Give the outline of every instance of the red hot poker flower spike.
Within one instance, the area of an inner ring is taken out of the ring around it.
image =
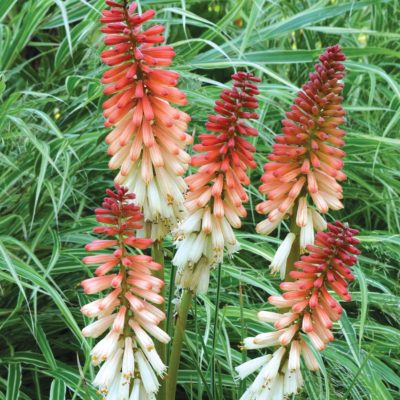
[[[111,96],[103,105],[106,126],[113,128],[105,140],[109,145],[108,153],[112,156],[109,164],[110,168],[120,170],[115,180],[119,184],[127,186],[129,190],[136,193],[138,203],[143,209],[145,221],[156,222],[153,226],[152,238],[159,239],[164,236],[170,224],[174,224],[181,216],[186,186],[182,177],[190,162],[190,157],[184,150],[185,146],[192,142],[192,137],[185,133],[190,117],[185,113],[172,107],[170,103],[186,105],[186,95],[176,88],[179,74],[162,68],[170,65],[175,54],[171,46],[157,46],[164,41],[162,25],[155,25],[144,30],[141,26],[155,15],[155,10],[147,10],[141,15],[136,14],[136,2],[127,7],[127,2],[105,1],[112,8],[104,10],[101,20],[106,26],[101,29],[105,34],[104,43],[111,48],[101,53],[102,61],[110,67],[103,75],[102,83],[106,85],[104,93]]]
[[[232,229],[241,227],[241,218],[247,215],[242,203],[247,201],[248,197],[243,187],[251,183],[245,170],[256,166],[253,156],[255,148],[244,138],[257,135],[257,130],[249,126],[245,121],[259,118],[255,111],[258,107],[256,96],[259,92],[256,84],[261,80],[249,73],[239,72],[231,76],[234,82],[232,90],[224,89],[215,104],[216,115],[209,115],[206,128],[214,134],[203,134],[199,136],[200,143],[193,146],[194,150],[203,153],[193,156],[191,165],[199,167],[198,172],[186,178],[189,190],[185,204],[190,214],[179,226],[176,231],[178,238],[176,254],[172,262],[178,267],[177,284],[203,293],[207,290],[210,267],[222,261],[224,246],[231,252],[237,250],[237,242]]]
[[[345,132],[338,127],[345,122],[344,116],[345,112],[340,104],[343,99],[341,95],[343,88],[344,66],[342,62],[346,59],[338,44],[327,48],[325,52],[319,57],[320,63],[315,66],[315,72],[310,74],[310,79],[298,94],[290,112],[286,113],[286,119],[282,120],[283,134],[276,136],[273,151],[268,157],[269,161],[264,166],[265,172],[261,179],[263,183],[260,187],[260,191],[267,196],[267,200],[257,205],[257,211],[262,214],[268,214],[268,218],[257,226],[257,232],[267,234],[274,230],[282,219],[293,210],[295,202],[299,201],[296,221],[298,226],[305,227],[313,218],[308,211],[307,204],[309,196],[320,213],[327,213],[329,209],[336,210],[342,208],[342,188],[338,182],[345,180],[346,176],[342,171],[343,163],[342,159],[345,154],[339,147],[344,145],[343,139]]]
[[[161,265],[153,261],[150,256],[132,253],[133,249],[146,249],[154,242],[150,239],[135,237],[135,231],[143,227],[141,221],[143,217],[138,206],[133,203],[136,195],[127,193],[127,188],[117,186],[115,191],[107,190],[108,197],[105,198],[101,208],[96,209],[96,220],[104,225],[94,228],[94,233],[104,235],[107,239],[94,240],[86,246],[86,251],[102,251],[95,255],[84,257],[83,262],[89,265],[97,265],[95,277],[84,280],[81,284],[86,294],[94,294],[108,290],[106,295],[82,307],[81,312],[89,317],[96,317],[97,321],[91,323],[82,330],[83,335],[96,338],[109,331],[96,345],[91,352],[93,365],[103,363],[93,383],[106,400],[129,398],[130,392],[141,393],[142,398],[151,398],[158,390],[159,385],[156,375],[163,376],[166,369],[155,349],[151,336],[164,343],[169,341],[169,336],[157,326],[165,316],[154,304],[161,304],[164,300],[160,293],[165,282],[151,275],[152,271],[160,269]],[[107,249],[108,253],[101,252]]]
[[[319,351],[323,350],[327,343],[333,340],[331,329],[334,321],[339,320],[342,308],[328,290],[332,290],[345,301],[352,299],[347,290],[348,282],[354,279],[350,269],[356,263],[356,256],[361,252],[355,247],[359,242],[354,236],[359,232],[338,221],[333,224],[328,224],[328,232],[317,232],[315,244],[307,247],[309,253],[301,257],[301,261],[296,263],[297,270],[289,273],[294,281],[282,282],[281,287],[285,293],[281,296],[270,296],[269,302],[279,308],[291,310],[283,314],[267,311],[258,312],[259,321],[273,323],[276,330],[245,339],[243,347],[248,350],[279,346],[272,355],[265,355],[246,362],[236,368],[241,380],[261,367],[257,377],[240,400],[254,400],[265,396],[276,399],[283,400],[292,395],[297,393],[303,384],[303,380],[300,368],[300,357],[302,357],[305,365],[310,371],[319,370],[319,364],[310,347],[300,334],[302,332],[307,335],[313,346]]]
[[[334,339],[330,330],[334,321],[339,321],[342,309],[338,302],[329,294],[329,290],[333,290],[343,301],[351,301],[351,296],[348,291],[348,281],[353,281],[354,277],[350,269],[357,261],[357,256],[361,252],[355,247],[359,242],[354,236],[359,232],[338,221],[333,224],[328,224],[328,232],[318,232],[315,239],[315,245],[307,246],[308,254],[302,256],[300,260],[295,263],[296,270],[288,273],[294,281],[281,283],[281,288],[285,293],[280,297],[270,296],[270,303],[282,307],[291,307],[291,311],[298,322],[298,328],[308,335],[315,348],[322,351],[326,344]],[[280,319],[274,326],[280,327]]]

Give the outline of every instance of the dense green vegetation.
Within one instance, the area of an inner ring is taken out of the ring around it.
[[[234,380],[234,366],[247,358],[238,348],[241,338],[266,330],[254,317],[258,310],[271,307],[266,302],[268,295],[277,291],[279,282],[269,275],[267,268],[281,235],[262,237],[254,233],[254,225],[261,218],[252,209],[261,199],[256,187],[274,135],[297,90],[305,80],[322,48],[340,42],[348,58],[344,105],[348,115],[345,171],[349,178],[344,185],[345,209],[327,217],[343,219],[361,230],[362,255],[355,269],[357,281],[352,284],[353,301],[344,305],[346,312],[334,331],[337,339],[321,354],[325,367],[320,374],[306,374],[306,386],[299,399],[400,399],[399,265],[400,243],[399,195],[400,191],[400,54],[400,1],[284,0],[229,0],[197,1],[141,0],[141,8],[154,7],[158,10],[157,19],[167,26],[168,42],[174,45],[177,53],[173,68],[182,74],[180,86],[188,95],[189,104],[184,110],[191,114],[193,134],[204,131],[204,123],[220,90],[229,80],[233,69],[249,69],[262,78],[259,135],[256,139],[258,168],[252,174],[248,219],[238,234],[243,249],[214,273],[208,296],[197,298],[188,326],[177,398],[238,399],[246,384]],[[0,302],[0,399],[97,399],[90,382],[93,372],[88,355],[91,343],[81,336],[80,328],[85,324],[78,308],[86,301],[78,284],[90,271],[80,261],[84,254],[83,245],[90,240],[90,232],[95,223],[92,210],[102,199],[105,188],[111,185],[114,173],[108,170],[101,105],[103,98],[99,80],[103,67],[98,59],[102,45],[98,19],[104,0],[1,0],[0,6]],[[174,250],[168,237],[166,250],[169,261]],[[168,260],[167,283],[172,268]]]

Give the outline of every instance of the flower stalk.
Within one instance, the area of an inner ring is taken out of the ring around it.
[[[152,250],[152,257],[154,261],[161,265],[161,268],[157,271],[153,275],[163,281],[165,281],[165,268],[164,251],[162,241],[157,240],[153,243]],[[167,362],[167,343],[160,341],[156,341],[155,344],[157,352],[165,365]],[[166,380],[164,379],[161,383],[157,398],[161,400],[164,400],[166,395]],[[161,329],[165,332],[167,332],[166,319],[165,319],[160,322],[159,327]],[[165,305],[165,301],[161,304],[157,305],[157,306],[163,314],[166,314]],[[161,290],[160,294],[165,300],[165,285]]]
[[[152,257],[154,261],[161,265],[160,269],[154,272],[154,276],[164,281],[165,273],[165,268],[164,251],[162,242],[157,240],[158,241],[154,241],[152,248]],[[166,348],[163,346],[165,349],[159,353],[164,362],[166,360]],[[166,320],[160,321],[160,328],[166,331]],[[165,302],[157,306],[161,311],[165,313]],[[160,295],[165,299],[165,285],[161,290]]]
[[[294,268],[294,264],[299,258],[301,253],[300,242],[300,237],[301,227],[297,225],[296,220],[297,211],[298,207],[298,202],[296,202],[293,208],[293,213],[290,220],[290,231],[295,237],[291,247],[289,255],[287,259],[287,266],[285,270],[285,273],[283,277],[285,280],[289,278],[289,274]]]
[[[172,344],[168,369],[166,400],[175,400],[177,384],[178,373],[180,362],[181,354],[184,338],[187,319],[189,310],[193,296],[193,291],[184,288],[179,305],[178,314],[176,321],[174,334]]]

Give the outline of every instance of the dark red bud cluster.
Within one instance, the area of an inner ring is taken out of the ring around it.
[[[211,131],[223,133],[225,132],[230,135],[238,134],[245,136],[257,136],[258,133],[256,129],[246,125],[243,119],[258,119],[258,114],[250,111],[246,111],[246,109],[258,109],[258,101],[255,96],[260,93],[256,84],[262,80],[249,73],[242,72],[238,72],[232,75],[233,83],[233,89],[223,89],[220,95],[220,100],[216,100],[214,109],[218,115],[208,115],[208,122],[206,124],[206,128]]]

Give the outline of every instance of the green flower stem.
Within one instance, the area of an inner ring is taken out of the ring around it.
[[[286,270],[285,277],[285,281],[293,279],[288,274],[295,269],[294,263],[299,260],[300,256],[300,227],[296,223],[296,217],[299,203],[297,199],[294,205],[292,215],[290,221],[290,232],[295,234],[295,239],[292,245],[290,253],[287,260]]]
[[[176,286],[175,287],[176,266],[173,264],[171,264],[170,272],[169,287],[169,292],[167,306],[166,332],[172,337],[174,325],[174,305],[172,301],[175,292]],[[167,346],[167,356],[169,357],[170,353],[171,341]],[[168,363],[170,358],[167,358]]]
[[[164,281],[165,281],[164,270],[165,265],[164,256],[163,246],[161,241],[155,241],[152,247],[152,256],[154,261],[162,265],[162,267],[159,271],[155,271],[154,276]],[[167,361],[167,345],[158,341],[155,341],[155,346],[158,354],[165,365]],[[165,399],[166,384],[165,380],[161,382],[161,386],[157,395],[157,399],[161,400]],[[160,322],[159,327],[160,328],[165,331],[166,329],[166,319]],[[157,306],[161,311],[165,313],[165,300],[164,303]],[[165,285],[161,290],[160,295],[165,299]]]
[[[166,400],[175,400],[176,395],[177,379],[178,372],[180,361],[184,335],[185,329],[188,313],[193,295],[192,291],[185,289],[183,292],[179,308],[178,316],[176,322],[171,352],[169,365],[168,370],[167,387]]]

